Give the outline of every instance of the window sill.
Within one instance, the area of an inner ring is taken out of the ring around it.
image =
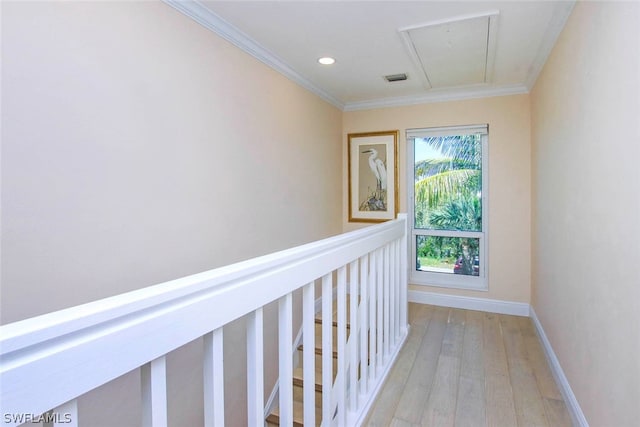
[[[437,273],[419,272],[411,272],[409,279],[409,283],[413,285],[458,289],[478,291],[488,291],[488,281],[486,277],[476,277]]]

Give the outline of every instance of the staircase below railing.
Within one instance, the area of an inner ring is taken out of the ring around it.
[[[295,381],[297,388],[302,381],[302,396],[295,399],[302,406],[302,419],[295,419],[296,423],[308,425],[358,425],[362,423],[380,387],[407,335],[407,252],[406,215],[400,215],[398,219],[291,249],[98,301],[0,327],[0,402],[4,425],[13,426],[29,421],[53,421],[53,425],[83,425],[77,409],[77,397],[140,367],[142,386],[142,426],[163,426],[167,424],[166,358],[168,353],[198,338],[203,337],[204,409],[204,426],[233,425],[233,414],[225,414],[223,326],[243,316],[247,318],[247,419],[250,426],[265,425],[263,319],[263,306],[278,300],[278,423],[285,426],[294,424],[294,358],[292,351],[293,321],[293,293],[302,290],[302,348],[316,349],[316,322],[319,322],[319,351],[302,351],[302,378]],[[316,417],[316,389],[321,389],[321,403]],[[320,359],[316,367],[316,352]]]

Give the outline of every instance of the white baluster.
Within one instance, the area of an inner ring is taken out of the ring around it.
[[[293,392],[292,375],[293,371],[292,352],[292,294],[290,293],[279,299],[278,308],[279,314],[279,393],[280,425],[289,426],[293,424]]]
[[[376,354],[377,332],[376,327],[377,323],[376,319],[377,313],[377,287],[376,283],[377,277],[377,252],[373,251],[370,255],[369,283],[368,284],[370,296],[369,309],[369,370],[371,383],[375,383],[376,373]]]
[[[224,381],[223,328],[218,328],[204,336],[204,359],[203,363],[204,407],[204,423],[205,427],[224,427]]]
[[[402,284],[401,279],[402,269],[407,267],[401,264],[401,239],[396,242],[396,286],[395,284],[396,290],[396,337],[399,338],[401,333],[401,292]]]
[[[384,252],[381,248],[377,250],[378,253],[376,259],[376,283],[377,291],[376,289],[377,299],[377,322],[376,329],[377,343],[376,364],[381,369],[383,365],[383,357],[384,321],[384,315],[383,311],[384,303],[384,283],[383,276]]]
[[[349,338],[350,346],[349,352],[350,356],[350,378],[348,390],[349,390],[349,404],[352,411],[357,410],[357,405],[358,389],[357,385],[358,377],[358,365],[359,353],[358,348],[359,344],[358,337],[358,310],[359,298],[358,291],[359,281],[358,260],[349,263],[350,291],[350,334]]]
[[[332,373],[333,375],[332,326],[333,279],[331,273],[322,277],[322,415],[322,419],[323,425],[329,426],[333,417],[331,404],[332,398],[332,388],[333,382]]]
[[[337,280],[337,352],[338,358],[337,365],[338,367],[336,380],[337,390],[336,392],[337,396],[338,408],[336,421],[338,425],[345,425],[346,421],[346,380],[347,382],[346,370],[347,366],[346,355],[346,266],[343,266],[338,269]]]
[[[368,340],[369,330],[368,316],[369,300],[369,287],[368,283],[369,279],[369,261],[368,254],[360,258],[360,267],[361,275],[360,280],[361,298],[359,306],[360,308],[360,328],[359,332],[360,346],[360,385],[361,383],[360,393],[365,394],[368,390],[368,368],[369,364],[368,360],[369,346]]]
[[[406,214],[402,214],[397,217],[404,219],[405,223],[404,232],[400,246],[400,261],[399,265],[401,266],[400,277],[400,312],[399,319],[400,317],[401,330],[403,334],[407,331],[408,322],[407,313],[408,306],[407,305],[407,290],[408,282],[407,278],[408,270],[408,250],[407,246],[408,244],[407,231],[408,223]],[[415,259],[412,264],[415,265]]]
[[[167,426],[167,403],[166,380],[166,357],[162,356],[146,364],[141,367],[142,393],[142,427],[160,427]]]
[[[263,344],[263,308],[261,307],[247,315],[247,385],[248,425],[255,427],[264,427],[264,399]]]
[[[399,247],[399,243],[397,240],[392,243],[391,278],[391,292],[390,296],[391,320],[391,345],[395,348],[398,336],[398,301],[399,279],[398,273],[399,271],[399,258],[398,253]]]
[[[315,415],[315,284],[312,282],[304,287],[303,292],[303,388],[304,414],[304,425],[312,426],[316,426]]]
[[[384,344],[384,359],[386,360],[390,353],[390,299],[391,301],[390,294],[391,289],[390,286],[390,271],[391,267],[390,258],[390,245],[388,244],[383,247],[384,254],[383,273],[383,284],[384,288],[383,292],[384,296],[383,300],[384,304],[384,332],[383,336]]]

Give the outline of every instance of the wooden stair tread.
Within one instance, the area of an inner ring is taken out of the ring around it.
[[[322,323],[322,318],[320,317],[316,317],[315,320],[315,322],[317,325],[321,325]],[[338,327],[338,323],[337,320],[333,320],[332,322],[332,326],[336,328]],[[346,324],[346,328],[349,329],[350,329],[350,324],[348,321]]]
[[[293,377],[293,385],[297,387],[303,387],[303,368],[298,367],[294,368]],[[315,391],[321,394],[322,390],[322,373],[315,370]]]
[[[315,348],[315,354],[319,356],[322,356],[323,352],[322,348],[316,347]],[[338,352],[336,351],[332,351],[332,357],[336,360],[338,356]],[[298,346],[298,350],[300,351],[304,351],[303,345],[302,344]]]
[[[337,300],[334,299],[332,303],[332,317],[334,321],[334,326],[337,326]],[[345,309],[347,321],[348,319],[349,321],[351,307],[350,300],[349,296],[347,294],[346,303],[346,311]],[[316,315],[316,322],[321,319],[322,313],[323,312],[318,312]],[[359,298],[358,296],[358,300],[359,302]]]
[[[303,403],[295,400],[293,402],[293,426],[298,427],[303,427],[304,418],[303,415]],[[280,425],[279,408],[277,405],[272,412],[272,413],[267,416],[266,421],[268,424]],[[320,408],[314,406],[316,413],[316,424],[319,425],[321,420],[322,412]]]
[[[293,400],[293,426],[299,427],[303,426],[304,416],[303,403],[297,400]],[[303,367],[295,367],[293,374],[293,386],[303,388]],[[277,404],[273,411],[265,419],[266,423],[270,425],[280,425],[279,407]],[[315,396],[322,395],[322,372],[315,369]],[[321,346],[321,337],[316,327],[316,341],[320,340],[313,349],[316,356],[322,356],[323,352]],[[332,316],[332,324],[333,328],[338,328],[337,315],[337,309],[334,305]],[[322,409],[314,405],[316,412],[316,424],[320,425],[322,414]],[[317,327],[322,325],[322,318],[320,312],[314,319]],[[346,329],[350,331],[349,316],[350,305],[347,303],[347,318]],[[332,355],[334,362],[334,370],[335,368],[335,360],[337,360],[337,350],[333,350]],[[332,335],[335,347],[335,341],[338,334],[334,331]],[[302,344],[296,349],[301,352],[305,351]]]

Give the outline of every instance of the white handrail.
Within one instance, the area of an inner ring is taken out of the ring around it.
[[[406,215],[399,219],[272,254],[97,301],[6,325],[0,326],[0,406],[4,414],[38,414],[60,406],[124,374],[158,359],[189,342],[217,330],[232,321],[260,309],[270,303],[393,241],[406,241]],[[127,347],[126,355],[120,351]]]

